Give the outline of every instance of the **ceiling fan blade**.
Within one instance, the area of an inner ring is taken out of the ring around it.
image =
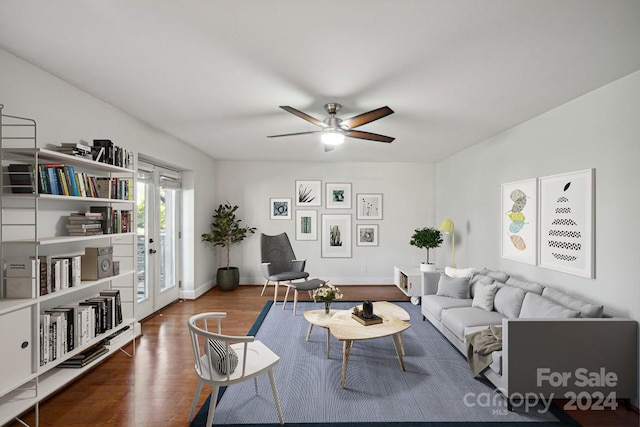
[[[323,131],[307,131],[305,132],[292,133],[284,134],[272,135],[266,136],[269,138],[281,137],[290,136],[300,135],[318,133]]]
[[[303,112],[289,106],[280,106],[280,108],[284,109],[284,110],[301,118],[315,125],[323,128],[328,127],[328,125],[321,121]]]
[[[379,119],[394,113],[392,109],[387,106],[385,106],[353,117],[348,119],[343,120],[340,125],[346,129],[352,129],[371,122]]]
[[[367,140],[377,141],[381,142],[390,143],[396,138],[383,135],[367,132],[355,130],[346,130],[345,135],[349,137]]]

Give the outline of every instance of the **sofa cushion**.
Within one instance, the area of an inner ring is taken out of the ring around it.
[[[511,286],[517,287],[524,290],[524,291],[533,292],[541,296],[545,287],[537,283],[518,280],[511,277],[504,283]]]
[[[473,298],[472,307],[477,307],[487,311],[492,311],[494,306],[494,298],[498,288],[497,282],[490,284],[479,282],[476,286],[475,294]]]
[[[572,310],[549,299],[531,292],[527,292],[523,301],[519,316],[521,318],[574,318],[579,317],[579,311]]]
[[[470,327],[477,326],[501,325],[504,316],[497,312],[493,311],[487,311],[474,307],[459,307],[457,308],[452,308],[442,311],[441,318],[442,325],[448,329],[462,342],[464,342],[465,329]]]
[[[428,311],[432,315],[439,320],[441,319],[441,312],[447,309],[459,307],[470,307],[472,303],[472,299],[463,299],[432,295],[427,295],[422,297],[421,303],[424,310]]]
[[[469,277],[453,278],[450,277],[445,274],[441,274],[439,280],[438,287],[436,295],[441,296],[445,296],[453,298],[461,298],[466,299],[470,297],[469,292]]]
[[[603,306],[599,305],[591,304],[573,297],[555,289],[547,287],[545,287],[542,293],[542,296],[552,300],[566,307],[579,312],[581,317],[590,318],[598,318],[603,316]]]
[[[455,278],[465,277],[469,277],[470,279],[474,274],[476,269],[472,268],[460,268],[448,267],[449,266],[445,267],[444,272],[447,276]]]
[[[470,297],[474,297],[475,293],[475,288],[478,282],[479,283],[480,282],[492,284],[495,280],[490,277],[477,273],[471,277],[469,281],[470,285]]]
[[[507,285],[503,285],[498,289],[494,298],[494,310],[495,310],[508,318],[518,318],[522,307],[526,292],[521,289]]]
[[[502,375],[502,357],[503,353],[502,350],[498,350],[500,351],[495,351],[491,353],[492,357],[492,362],[489,366],[489,368],[495,372],[500,375]]]
[[[485,268],[478,273],[480,274],[491,277],[491,278],[496,280],[499,282],[504,283],[509,279],[510,275],[504,272],[499,271],[495,270],[492,270]]]

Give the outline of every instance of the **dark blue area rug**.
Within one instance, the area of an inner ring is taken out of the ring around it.
[[[408,303],[397,303],[410,314],[412,326],[404,332],[405,355],[404,360],[406,371],[401,371],[391,337],[355,342],[350,355],[345,389],[339,387],[342,359],[342,343],[331,337],[331,359],[326,359],[326,330],[315,326],[309,341],[305,341],[308,325],[302,314],[304,310],[321,308],[319,303],[299,302],[297,316],[292,315],[291,305],[285,310],[268,302],[248,335],[254,335],[282,358],[274,372],[286,425],[310,427],[355,427],[392,425],[397,427],[477,425],[500,426],[528,424],[537,427],[547,426],[580,425],[553,404],[547,411],[544,407],[506,409],[506,402],[488,381],[473,378],[465,358],[427,321],[423,321],[419,306]],[[244,382],[220,391],[213,425],[251,425],[258,426],[279,425],[267,375],[258,378],[259,395],[255,395],[253,381]],[[205,425],[210,395],[190,426],[201,427]],[[333,309],[349,309],[355,304],[350,301],[332,304]]]

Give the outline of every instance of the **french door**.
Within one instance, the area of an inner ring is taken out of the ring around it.
[[[180,272],[180,225],[181,199],[180,174],[181,173],[139,160],[137,179],[137,263],[137,303],[136,314],[138,318],[143,319],[179,298]]]

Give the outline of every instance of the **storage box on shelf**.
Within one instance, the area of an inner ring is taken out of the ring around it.
[[[134,170],[42,148],[37,146],[35,121],[4,114],[0,104],[1,122],[0,144],[1,234],[0,254],[3,264],[12,263],[11,269],[0,269],[0,340],[3,346],[3,362],[0,366],[0,425],[7,423],[44,399],[90,369],[106,357],[132,341],[141,331],[135,315],[136,291],[134,217]],[[102,234],[88,233],[69,233],[69,217],[76,213],[101,211],[101,228]],[[89,362],[73,363],[89,350],[102,345],[107,349]],[[81,260],[86,252],[96,252],[91,248],[110,248],[83,266]],[[83,269],[97,268],[95,280],[85,280]],[[114,260],[119,266],[116,275],[113,270]],[[97,188],[98,182],[104,187],[100,193]]]

